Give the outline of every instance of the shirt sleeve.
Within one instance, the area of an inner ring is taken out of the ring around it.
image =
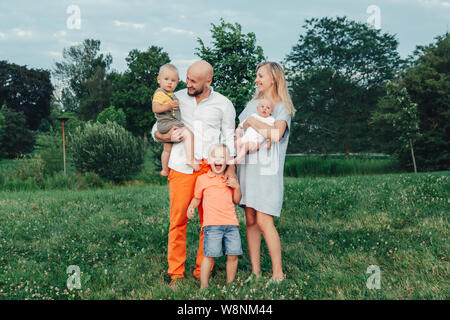
[[[204,184],[204,180],[201,175],[200,177],[197,178],[194,190],[194,197],[198,199],[202,199],[203,197]]]
[[[224,110],[221,128],[221,139],[224,144],[226,144],[230,152],[230,156],[236,156],[234,145],[235,124],[236,112],[234,106],[229,100]]]
[[[283,138],[286,137],[287,134],[289,134],[290,127],[291,121],[291,115],[287,113],[285,109],[284,104],[282,104],[277,107],[280,108],[280,109],[276,116],[275,117],[275,121],[278,121],[282,120],[286,121],[287,124],[286,129],[284,133]]]
[[[158,142],[155,138],[155,134],[157,130],[157,123],[155,122],[153,126],[151,131],[151,135],[154,141],[157,142]]]
[[[159,91],[155,93],[152,100],[152,103],[156,102],[162,105],[167,103],[167,97],[163,92]]]

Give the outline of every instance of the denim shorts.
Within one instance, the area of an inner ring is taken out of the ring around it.
[[[204,238],[203,255],[209,257],[219,257],[223,255],[222,244],[224,245],[226,255],[241,255],[242,253],[241,239],[239,231],[239,227],[236,225],[213,225],[203,227]]]

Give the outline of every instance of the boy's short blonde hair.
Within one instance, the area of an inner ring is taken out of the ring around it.
[[[159,77],[164,71],[169,70],[176,72],[178,75],[178,69],[172,64],[169,63],[162,65],[159,70]]]

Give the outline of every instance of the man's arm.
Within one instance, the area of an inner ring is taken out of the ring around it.
[[[183,136],[181,130],[175,127],[171,129],[166,133],[162,135],[158,130],[157,132],[157,127],[156,122],[152,128],[152,136],[155,141],[162,143],[179,142],[183,140]]]
[[[234,107],[232,103],[228,102],[225,106],[222,119],[221,126],[221,132],[222,142],[227,145],[230,152],[230,156],[234,157],[236,155],[234,143],[235,129],[235,124],[236,112]]]

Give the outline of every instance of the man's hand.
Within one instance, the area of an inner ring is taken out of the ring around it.
[[[181,142],[183,139],[183,134],[181,129],[177,127],[172,127],[167,133],[163,134],[162,134],[158,131],[155,132],[155,139],[159,142],[164,143],[175,142],[173,143]]]

